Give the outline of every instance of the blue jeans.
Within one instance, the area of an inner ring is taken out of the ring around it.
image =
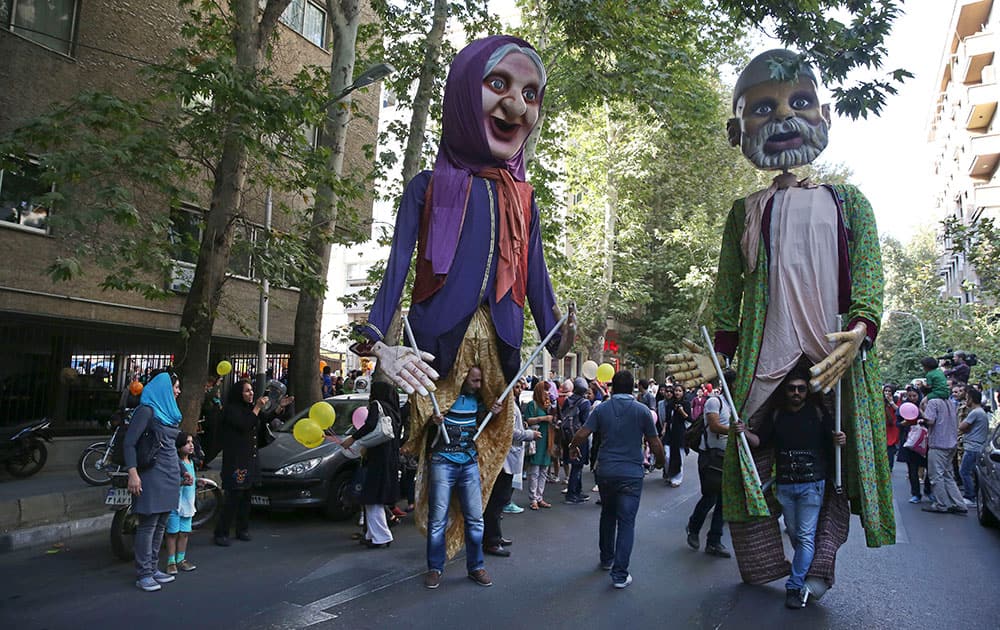
[[[962,493],[965,499],[976,500],[976,491],[974,473],[976,461],[980,455],[980,451],[975,451],[965,450],[960,465],[960,475],[963,482]]]
[[[457,492],[464,523],[467,571],[470,573],[484,567],[482,544],[484,525],[479,466],[476,460],[463,464],[456,464],[435,453],[431,458],[429,469],[428,494],[428,510],[427,559],[428,569],[443,572],[446,559],[445,531],[447,526],[451,494],[454,488]]]
[[[613,582],[623,582],[627,579],[630,556],[634,542],[634,527],[641,496],[643,479],[604,478],[598,477],[598,484],[602,505],[599,530],[600,561],[602,565],[612,564],[611,575]]]
[[[583,442],[580,446],[580,459],[570,459],[570,469],[566,500],[582,499],[582,472],[584,465],[589,459],[589,446],[587,442]]]
[[[794,552],[790,577],[786,583],[786,589],[799,590],[803,587],[805,578],[814,556],[814,539],[825,488],[825,481],[821,481],[791,484],[778,484],[776,495],[781,505],[786,527],[792,541]]]

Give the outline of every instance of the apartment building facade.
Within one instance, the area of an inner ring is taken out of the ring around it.
[[[935,202],[940,218],[952,217],[968,225],[983,216],[1000,217],[1000,117],[996,116],[1000,90],[997,53],[1000,49],[1000,11],[995,10],[993,0],[954,0],[947,37],[936,79],[939,87],[931,115],[929,139],[934,151],[934,173],[938,182]],[[943,251],[940,270],[945,295],[959,304],[970,303],[977,298],[969,286],[977,283],[976,274],[963,255],[949,251],[950,243],[941,236]]]
[[[49,226],[48,209],[31,202],[41,185],[29,175],[0,172],[0,250],[6,254],[6,264],[0,266],[0,425],[10,425],[41,416],[53,418],[56,431],[66,434],[97,431],[118,402],[119,393],[135,375],[170,364],[177,341],[180,318],[193,261],[177,259],[171,276],[162,280],[174,294],[164,301],[147,301],[139,294],[101,289],[102,269],[88,267],[78,281],[54,283],[43,272],[65,249],[57,230]],[[180,41],[180,28],[187,14],[174,0],[84,2],[80,0],[0,0],[0,101],[0,134],[13,128],[82,90],[98,89],[126,95],[145,88],[138,75],[141,64],[163,59]],[[220,314],[213,330],[212,356],[232,360],[235,374],[255,371],[260,281],[252,260],[236,257],[231,262]],[[289,76],[308,64],[329,68],[331,29],[322,0],[292,0],[281,20],[273,63],[281,75]],[[291,349],[298,292],[293,289],[273,289],[270,294],[268,370],[277,377],[285,370]],[[364,116],[354,118],[348,132],[345,171],[369,171],[372,165],[363,148],[375,143],[378,90],[353,93]],[[264,195],[255,196],[240,232],[243,238],[257,238],[264,222]],[[172,215],[196,217],[207,209],[205,205],[174,208],[155,203],[141,211],[170,213],[176,230],[186,223]],[[371,198],[360,203],[359,214],[370,216]],[[192,219],[189,236],[199,238],[198,221]],[[275,213],[274,228],[292,220]],[[367,6],[365,20],[374,19]]]

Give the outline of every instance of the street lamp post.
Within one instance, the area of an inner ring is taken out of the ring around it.
[[[259,308],[259,335],[257,365],[257,374],[258,392],[263,393],[267,384],[266,367],[269,310],[269,282],[266,278],[262,278]],[[341,100],[356,90],[374,83],[395,72],[395,68],[391,65],[386,63],[379,63],[367,69],[333,99],[334,102]],[[266,191],[264,233],[269,235],[271,230],[272,208],[272,189],[269,185]]]
[[[926,349],[926,341],[923,323],[915,314],[909,312],[897,310],[886,311],[886,318],[894,314],[909,316],[916,320],[919,327],[921,338],[922,348]]]

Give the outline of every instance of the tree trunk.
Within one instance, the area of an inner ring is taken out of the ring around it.
[[[402,181],[405,186],[420,170],[423,145],[426,135],[426,129],[435,77],[438,73],[444,34],[450,8],[448,0],[434,0],[432,23],[425,40],[425,54],[413,103],[407,143],[403,156]]]
[[[182,429],[190,433],[196,432],[209,366],[211,337],[224,284],[233,238],[234,220],[241,208],[243,191],[246,183],[248,150],[241,133],[243,123],[237,117],[228,124],[232,130],[225,137],[222,154],[217,165],[209,212],[206,219],[193,281],[182,312],[178,346],[175,355],[175,367],[181,382],[181,394],[178,402],[183,418]],[[261,20],[257,22],[258,0],[234,0],[229,3],[235,22],[232,34],[236,52],[237,69],[247,75],[254,74],[264,59],[263,55],[277,19],[291,0],[269,0]]]
[[[605,163],[606,189],[604,213],[604,223],[602,232],[604,261],[602,276],[604,284],[609,292],[603,292],[594,307],[592,319],[594,327],[593,336],[596,347],[607,332],[606,324],[614,272],[615,248],[616,239],[618,196],[616,172],[613,167],[613,157],[616,151],[618,138],[618,130],[610,115],[610,108],[605,104],[606,144]],[[593,349],[603,362],[603,346]]]
[[[450,8],[448,0],[434,0],[432,23],[425,40],[425,54],[413,102],[406,147],[403,155],[402,180],[404,186],[420,172],[422,152],[435,77],[440,69],[442,44]],[[391,345],[400,338],[402,330],[401,304],[399,304],[385,336],[386,343]]]
[[[360,16],[359,0],[327,0],[327,7],[333,29],[333,55],[331,61],[329,91],[331,101],[328,106],[325,129],[320,143],[331,151],[327,166],[337,178],[342,174],[347,131],[350,115],[350,95],[337,98],[352,83],[356,54],[356,42]],[[290,390],[297,398],[297,403],[301,409],[321,399],[321,384],[318,370],[323,294],[315,295],[302,289],[299,295],[294,332],[294,347],[290,362]],[[315,265],[314,272],[325,282],[328,272],[332,240],[337,219],[339,199],[328,186],[321,186],[317,191],[307,248]]]

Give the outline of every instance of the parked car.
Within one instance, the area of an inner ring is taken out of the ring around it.
[[[360,460],[348,456],[337,443],[327,442],[310,450],[294,439],[292,431],[297,421],[308,416],[308,407],[273,431],[275,440],[259,450],[262,485],[251,494],[251,505],[272,510],[291,510],[301,508],[321,508],[330,519],[346,520],[357,512],[358,507],[347,499],[347,488]],[[368,393],[351,393],[328,398],[324,400],[333,406],[337,417],[329,432],[339,436],[346,436],[353,432],[351,417],[355,410],[368,404]],[[401,404],[405,403],[406,395],[400,394]]]
[[[990,436],[983,449],[977,462],[975,471],[977,480],[977,513],[980,523],[984,526],[1000,526],[1000,423],[992,428]]]

